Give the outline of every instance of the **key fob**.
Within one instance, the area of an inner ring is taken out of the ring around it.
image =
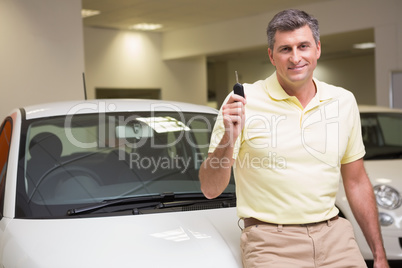
[[[234,93],[243,97],[244,99],[244,92],[243,85],[239,83],[236,83],[233,88]]]
[[[244,93],[244,89],[242,84],[239,83],[237,71],[235,71],[236,79],[236,83],[233,88],[234,94],[236,94],[242,96],[243,98],[245,97]]]

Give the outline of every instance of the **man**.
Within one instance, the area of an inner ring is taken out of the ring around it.
[[[342,176],[348,201],[374,255],[374,267],[388,267],[378,221],[378,214],[372,187],[364,169],[362,158],[365,152],[362,140],[359,114],[354,96],[347,90],[326,84],[313,78],[313,73],[321,53],[318,24],[317,20],[306,13],[298,10],[286,10],[277,14],[268,25],[268,54],[271,62],[276,68],[276,72],[265,80],[243,85],[246,98],[230,93],[222,107],[212,135],[209,153],[200,170],[201,189],[207,198],[214,198],[221,194],[228,184],[233,166],[236,183],[238,216],[244,220],[245,227],[241,239],[242,258],[244,267],[366,267],[355,240],[351,224],[346,220],[337,216],[339,211],[335,206],[335,197]]]

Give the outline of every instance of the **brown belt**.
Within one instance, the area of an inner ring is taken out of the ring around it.
[[[281,224],[277,224],[265,222],[254,218],[244,218],[244,228],[246,228],[253,225],[265,224],[266,225],[279,225]],[[333,221],[338,219],[340,217],[337,215],[331,218],[331,219],[319,222],[310,223],[306,224],[283,224],[283,226],[303,226],[316,224],[323,223],[330,221]]]

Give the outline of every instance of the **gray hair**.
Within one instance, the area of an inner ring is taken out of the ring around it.
[[[269,23],[267,29],[268,45],[271,50],[273,49],[275,41],[275,35],[277,31],[292,31],[300,28],[306,25],[308,25],[312,32],[314,39],[317,45],[321,37],[320,36],[318,22],[318,20],[313,17],[305,12],[300,10],[293,9],[289,9],[277,13]]]

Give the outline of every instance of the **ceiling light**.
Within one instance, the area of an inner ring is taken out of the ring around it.
[[[130,29],[137,30],[146,31],[150,31],[162,28],[162,25],[160,24],[153,24],[145,23],[142,23],[138,24],[130,26]]]
[[[84,18],[97,15],[100,14],[100,11],[96,10],[83,9],[82,8],[81,13],[82,18]]]
[[[353,47],[353,48],[358,49],[366,49],[375,48],[376,44],[375,46],[375,43],[371,42],[367,42],[365,43],[354,44]]]

